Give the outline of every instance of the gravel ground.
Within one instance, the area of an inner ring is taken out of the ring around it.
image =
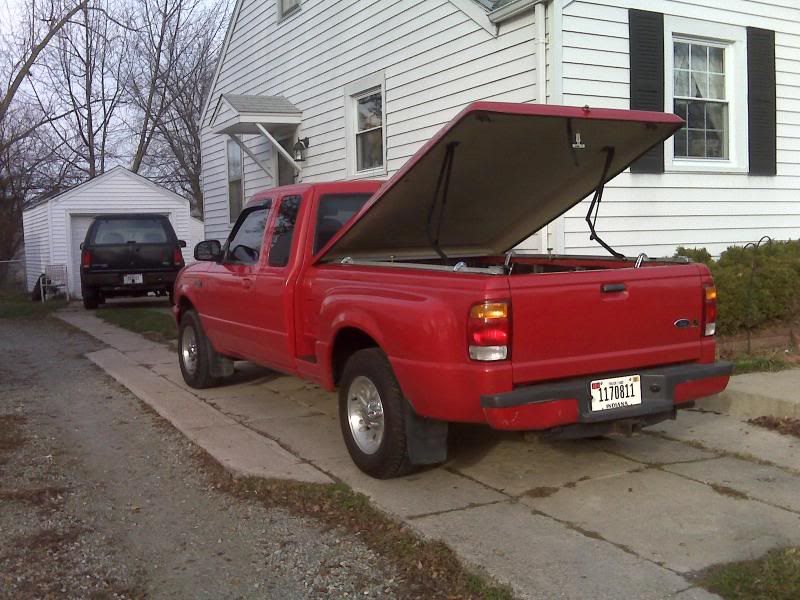
[[[178,433],[85,359],[83,354],[100,348],[97,342],[51,318],[37,321],[0,319],[0,598],[249,598],[394,597],[403,594],[397,568],[381,559],[354,536],[320,527],[320,523],[234,497],[217,489],[198,458],[198,451]]]

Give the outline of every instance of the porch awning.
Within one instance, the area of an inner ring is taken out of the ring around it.
[[[302,112],[283,96],[240,95],[225,94],[221,98],[220,103],[212,124],[213,132],[218,134],[239,135],[257,135],[261,133],[260,125],[278,137],[293,133],[302,122]]]
[[[268,176],[272,177],[271,169],[241,140],[241,135],[263,135],[277,152],[295,169],[298,174],[302,172],[302,168],[286,150],[278,143],[277,139],[293,137],[302,121],[302,112],[283,96],[237,95],[223,93],[212,120],[212,131],[217,134],[227,135],[240,146],[243,150]]]

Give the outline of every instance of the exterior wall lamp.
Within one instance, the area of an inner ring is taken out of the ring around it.
[[[298,140],[293,147],[294,160],[297,162],[304,162],[306,159],[306,151],[309,146],[309,138],[307,137]]]

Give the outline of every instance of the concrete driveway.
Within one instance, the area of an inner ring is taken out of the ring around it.
[[[136,369],[136,387],[149,377],[162,393],[174,389],[206,407],[212,407],[251,434],[255,433],[287,450],[305,467],[344,482],[371,497],[378,506],[408,523],[425,536],[443,540],[468,562],[482,566],[525,598],[714,598],[691,583],[691,574],[714,564],[758,557],[770,549],[800,544],[800,440],[754,427],[732,417],[693,411],[681,413],[677,421],[657,425],[638,437],[545,444],[476,427],[453,427],[449,463],[399,480],[375,481],[361,474],[351,463],[341,438],[336,412],[336,397],[311,384],[240,362],[237,373],[225,386],[201,392],[184,387],[174,354],[132,334],[111,327],[87,313],[71,313],[63,318],[110,344],[115,354],[91,357],[124,383]]]

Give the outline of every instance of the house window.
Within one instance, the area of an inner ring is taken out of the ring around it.
[[[241,148],[237,142],[230,139],[227,143],[227,162],[228,184],[228,197],[230,218],[230,222],[234,224],[242,210],[244,202],[243,170],[242,163],[242,152]]]
[[[300,0],[278,0],[279,18],[283,18],[296,10],[300,8]]]
[[[381,176],[386,174],[386,158],[385,79],[383,73],[376,73],[345,86],[344,90],[347,143],[348,174],[353,177],[364,177]]]
[[[729,103],[726,90],[726,46],[686,40],[676,39],[673,44],[674,112],[685,120],[687,124],[674,138],[674,157],[690,159],[729,159]]]
[[[747,52],[747,29],[742,27],[670,16],[664,16],[664,79],[665,109],[673,111],[686,121],[686,125],[664,144],[664,165],[667,172],[718,172],[747,173],[749,152]]]
[[[383,108],[382,101],[383,95],[380,90],[375,90],[355,99],[356,109],[356,170],[360,172],[383,168]]]

